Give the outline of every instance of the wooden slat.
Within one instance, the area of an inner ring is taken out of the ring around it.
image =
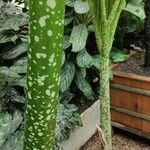
[[[133,128],[141,131],[142,129],[142,119],[141,119],[134,117],[130,116],[130,127],[132,127]]]
[[[150,136],[150,122],[145,120],[142,120],[142,131],[149,134]]]
[[[135,93],[144,95],[149,96],[150,96],[150,91],[148,90],[144,90],[137,88],[135,88],[123,85],[115,83],[110,85],[112,86],[111,87],[118,89],[125,90],[126,91]]]
[[[117,76],[117,77],[121,77],[130,79],[140,81],[144,81],[150,83],[150,77],[146,77],[141,75],[138,75],[130,73],[120,72],[115,72],[117,71],[113,72],[114,78]]]
[[[112,110],[111,109],[112,121],[118,122],[124,125],[130,126],[131,118],[131,116],[127,115],[127,114]]]
[[[144,119],[145,120],[150,121],[150,115],[147,115],[139,113],[132,111],[131,111],[121,108],[113,106],[111,106],[111,109],[125,114],[135,117],[140,119]]]
[[[148,82],[142,82],[142,89],[146,90],[150,90],[150,83]]]
[[[142,95],[142,113],[150,116],[150,97],[148,96],[146,96]]]

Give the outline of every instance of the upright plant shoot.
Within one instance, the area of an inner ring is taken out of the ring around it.
[[[55,131],[56,121],[57,107],[57,103],[59,88],[59,79],[61,64],[61,57],[63,33],[64,11],[64,0],[47,0],[39,1],[33,0],[29,2],[30,16],[30,36],[28,56],[28,65],[27,82],[28,86],[27,93],[27,106],[25,124],[25,131],[24,150],[53,150],[54,148]]]
[[[122,10],[125,6],[125,0],[88,0],[91,14],[93,21],[93,22],[95,29],[95,33],[98,47],[100,54],[100,112],[101,126],[105,136],[107,143],[107,149],[112,150],[111,133],[111,122],[110,107],[110,103],[109,84],[109,71],[110,73],[109,60],[110,52],[112,47],[114,36],[118,21]]]

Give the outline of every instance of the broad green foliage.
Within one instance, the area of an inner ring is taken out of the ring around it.
[[[59,107],[57,118],[57,123],[56,138],[56,144],[58,147],[60,142],[69,138],[70,132],[74,127],[75,123],[77,125],[81,125],[81,121],[78,113],[76,113],[76,112],[78,108],[75,106],[71,104],[67,104],[67,103],[64,105],[60,104]]]
[[[92,36],[94,32],[94,30],[89,13],[89,9],[87,3],[83,0],[66,0],[65,28],[64,44],[64,48],[62,62],[62,68],[65,68],[66,63],[71,63],[75,68],[75,73],[73,72],[65,77],[63,75],[63,69],[61,75],[61,80],[64,84],[60,84],[61,86],[64,85],[63,89],[64,93],[60,91],[60,101],[63,106],[65,102],[71,103],[70,100],[78,98],[76,93],[81,93],[81,99],[87,100],[96,99],[98,98],[98,82],[98,72],[100,64],[99,63],[99,55],[97,50],[95,47],[95,40]],[[26,74],[27,60],[26,55],[28,36],[28,14],[18,7],[14,6],[14,4],[10,3],[4,4],[1,0],[0,5],[0,9],[3,13],[0,14],[0,44],[1,48],[0,55],[0,112],[6,113],[7,111],[12,117],[15,111],[21,114],[24,112],[24,108],[26,83]],[[135,32],[140,31],[144,20],[138,18],[129,11],[134,9],[131,8],[128,12],[124,10],[120,21],[117,35],[114,40],[117,41],[121,39],[122,36],[118,35],[118,33],[123,33],[125,34],[129,32],[131,33]],[[21,134],[15,131],[5,139],[10,139],[7,143],[5,142],[2,150],[7,150],[5,145],[18,145],[15,143],[13,144],[11,139],[20,139]],[[73,30],[76,26],[77,29],[84,28],[84,33],[77,30],[76,36],[83,40],[84,46],[81,44],[79,45],[80,42],[76,37],[75,41],[71,41],[71,37]],[[58,134],[57,138],[62,140],[67,137],[68,137],[70,128],[66,129],[64,125],[64,134]],[[69,124],[70,121],[70,124],[75,126],[77,123],[73,118],[74,122],[67,119],[65,124]],[[142,5],[138,3],[138,8],[141,15],[143,4]],[[68,111],[70,114],[70,110],[66,110],[65,105],[63,110],[64,112]],[[10,150],[14,150],[13,146],[8,146]],[[115,46],[121,45],[120,41],[115,44]],[[74,53],[73,49],[74,44],[74,50],[80,50]],[[127,20],[128,21],[125,23],[121,21]],[[129,0],[128,3],[129,3],[133,0]],[[70,97],[69,100],[65,97]],[[63,117],[58,118],[65,118],[65,116],[61,116]],[[86,34],[86,38],[81,36],[85,36]],[[64,78],[67,81],[63,81]],[[72,114],[73,116],[74,112],[73,110]],[[77,39],[79,42],[77,44]],[[16,0],[17,3],[19,0]],[[20,5],[22,2],[20,1]],[[59,123],[62,121],[58,121]],[[20,130],[20,126],[18,129]],[[21,126],[21,130],[23,129]]]
[[[1,47],[0,58],[1,56],[0,75],[0,113],[3,112],[3,113],[7,118],[7,114],[10,118],[14,116],[15,111],[17,111],[18,116],[23,116],[25,99],[26,83],[26,77],[27,59],[26,54],[27,50],[28,28],[28,16],[26,13],[22,13],[21,8],[17,7],[10,3],[6,3],[8,4],[1,4],[1,7],[3,11],[4,12],[0,18],[0,31],[1,40],[0,38]],[[17,147],[21,149],[19,142],[23,143],[23,142],[19,136],[23,134],[22,133],[23,128],[18,126],[17,130],[12,133],[8,132],[5,133],[5,137],[0,140],[4,140],[4,143],[0,149],[7,150],[17,150],[16,146]],[[2,24],[7,24],[3,21],[9,22],[6,20],[15,17],[17,12],[18,15],[20,20],[24,20],[25,24],[21,24],[12,19],[13,22],[11,24],[15,24],[15,28],[18,30],[14,30],[14,27],[10,25],[6,27]],[[57,138],[62,140],[68,137],[70,130],[74,130],[70,128],[69,127],[65,133],[66,127],[64,125],[64,134],[57,134],[59,135],[55,139],[60,142]],[[74,119],[72,120],[66,120],[66,125],[73,127],[78,124],[79,116],[75,115],[77,120]],[[68,107],[64,107],[63,111],[67,113],[68,110],[70,114],[69,115],[74,116],[75,109],[67,110],[66,108]],[[62,98],[61,99],[61,103],[66,103],[67,101],[70,102],[64,97]],[[6,119],[6,123],[2,122],[2,125],[6,124],[10,125],[10,120]],[[63,118],[65,116],[61,116],[61,115],[66,113],[60,113],[59,118]],[[1,129],[4,133],[5,131],[0,124],[0,131]],[[63,61],[65,61],[65,53],[63,53]],[[60,126],[61,121],[58,119],[58,121]],[[64,95],[63,92],[60,96]],[[61,109],[58,113],[62,111],[62,109]],[[7,110],[10,113],[6,113]],[[20,123],[19,119],[17,122]],[[13,144],[13,139],[15,139],[14,142]],[[19,130],[19,133],[17,132],[16,131]],[[70,42],[68,45],[70,46]],[[69,95],[68,93],[67,91],[67,95]],[[22,18],[19,17],[21,16]],[[9,114],[11,113],[12,115]],[[22,124],[22,119],[21,122]]]
[[[127,45],[125,45],[124,37],[128,35],[127,34],[131,35],[131,37],[135,37],[135,39],[138,38],[139,34],[144,28],[144,21],[145,17],[144,8],[144,1],[140,0],[128,0],[127,3],[126,7],[125,7],[123,12],[120,18],[120,19],[117,30],[115,38],[115,46],[122,49],[123,48],[126,46],[127,49],[130,45],[135,43],[131,43],[132,41]],[[140,46],[142,46],[142,45],[141,41],[134,42]]]
[[[74,26],[71,34],[70,41],[68,42],[72,43],[72,50],[73,52],[77,52],[83,50],[85,47],[88,34],[88,32],[86,26],[83,24],[78,25],[80,26]]]
[[[67,90],[69,88],[72,81],[74,77],[75,73],[75,65],[71,62],[66,62],[63,67],[62,70],[61,79],[60,84],[61,82],[60,87],[61,92],[63,92]]]
[[[119,51],[111,51],[110,56],[110,60],[115,63],[122,62],[128,60],[129,56],[128,55],[123,53]]]
[[[93,65],[93,61],[92,56],[85,50],[87,49],[83,50],[82,51],[78,53],[77,58],[77,63],[79,67],[84,68],[84,67],[89,68]]]
[[[7,144],[6,143],[5,144],[6,140],[8,140],[7,143],[11,144],[8,142],[11,135],[13,133],[17,130],[21,123],[23,119],[23,118],[19,112],[15,112],[13,116],[9,115],[11,114],[5,113],[1,113],[0,116],[0,136],[1,134],[0,139],[0,148],[2,145],[2,149],[4,146],[5,148]]]
[[[123,9],[133,14],[142,20],[145,18],[144,5],[144,4],[143,0],[130,0],[127,4],[127,6]]]
[[[74,6],[75,12],[79,14],[83,14],[88,13],[89,9],[89,7],[88,3],[81,0],[77,0],[76,2],[75,0]]]

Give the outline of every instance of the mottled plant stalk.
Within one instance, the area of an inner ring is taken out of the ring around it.
[[[59,86],[59,78],[61,66],[61,62],[62,54],[61,56],[62,49],[63,33],[64,11],[64,0],[41,0],[43,1],[30,0],[29,4],[30,20],[30,32],[29,34],[30,38],[29,42],[28,61],[27,86],[28,84],[27,95],[27,105],[25,121],[25,133],[24,146],[24,150],[54,150],[56,120]]]
[[[122,10],[125,6],[125,0],[88,0],[91,14],[93,21],[93,22],[95,29],[95,33],[97,41],[98,48],[100,53],[100,114],[101,126],[105,136],[106,142],[107,140],[107,146],[104,148],[111,150],[112,148],[111,129],[111,123],[110,106],[110,102],[109,75],[110,70],[109,63],[109,59],[110,53],[112,46],[115,32],[120,15]]]

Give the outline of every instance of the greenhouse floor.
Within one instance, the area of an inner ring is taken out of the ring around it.
[[[118,129],[114,129],[113,140],[113,150],[150,150],[150,144],[149,140],[139,137],[137,137],[137,136],[124,131]],[[100,147],[101,143],[99,139],[98,133],[96,133],[80,150],[100,150]]]

